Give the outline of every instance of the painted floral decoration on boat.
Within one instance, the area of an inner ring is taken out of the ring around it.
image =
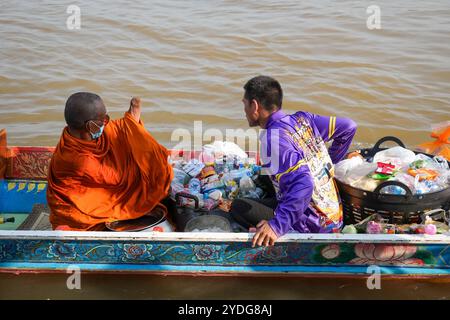
[[[123,244],[123,251],[125,255],[122,260],[154,260],[155,258],[151,253],[151,251],[153,247],[151,244]]]
[[[11,259],[18,258],[16,257],[21,257],[23,253],[22,252],[18,247],[16,243],[7,241],[1,244],[0,242],[0,261],[5,261]]]
[[[209,260],[215,260],[219,258],[221,247],[220,245],[212,245],[206,244],[208,245],[193,245],[193,247],[194,259],[202,261]]]
[[[91,248],[83,254],[87,257],[97,257],[101,258],[110,257],[115,257],[116,254],[114,245],[96,245]]]
[[[326,245],[322,250],[321,248],[321,254],[325,259],[330,260],[337,258],[340,255],[341,251],[340,246],[337,244],[328,244],[330,245]]]
[[[265,247],[263,251],[262,252],[262,257],[269,260],[273,261],[282,260],[282,259],[287,257],[287,251],[285,246],[268,246],[270,247]]]
[[[0,261],[6,260],[7,256],[7,252],[8,252],[7,248],[7,244],[3,244],[1,245],[0,246]]]
[[[70,244],[62,242],[55,242],[49,245],[47,256],[51,258],[63,259],[64,260],[71,259],[75,259],[77,255],[76,251],[75,244]]]
[[[328,264],[332,265],[342,263],[344,264],[356,257],[354,250],[354,244],[342,244],[332,243],[330,244],[321,244],[317,245],[314,249],[315,253],[312,256],[312,260],[317,263],[324,264]]]
[[[11,150],[14,154],[14,156],[8,159],[9,163],[7,167],[6,177],[12,178],[31,179],[47,179],[49,164],[55,148],[37,147],[33,148],[27,147],[12,147]]]
[[[332,265],[337,264],[368,265],[384,265],[407,266],[416,266],[433,265],[437,262],[432,252],[421,247],[420,248],[415,245],[401,245],[360,243],[358,244],[336,244],[318,245],[315,249],[315,253],[312,258],[316,263],[324,263]]]
[[[401,245],[373,244],[355,244],[355,253],[357,257],[348,262],[351,264],[374,265],[411,265],[420,266],[424,265],[424,260],[414,257],[417,251],[417,247],[414,245]]]

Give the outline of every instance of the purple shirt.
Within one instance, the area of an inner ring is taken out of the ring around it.
[[[291,230],[303,233],[319,233],[330,232],[342,226],[342,217],[335,223],[328,222],[325,214],[319,214],[312,202],[313,193],[317,188],[317,174],[313,175],[311,171],[320,172],[322,168],[314,167],[310,159],[314,158],[329,159],[328,167],[324,166],[323,171],[329,175],[331,180],[333,170],[331,162],[335,164],[344,158],[348,151],[349,147],[356,132],[356,126],[355,122],[347,118],[326,117],[306,112],[298,112],[289,116],[280,110],[271,115],[261,136],[261,156],[263,164],[263,172],[269,174],[277,191],[278,205],[275,211],[275,217],[268,222],[277,235],[281,236]],[[324,142],[333,140],[331,147],[327,151]],[[316,198],[323,196],[316,194]],[[337,190],[335,194],[338,199]],[[303,140],[300,145],[299,140]]]

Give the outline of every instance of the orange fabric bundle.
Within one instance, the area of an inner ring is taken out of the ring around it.
[[[85,141],[71,136],[66,127],[64,130],[51,161],[49,170],[47,198],[51,211],[50,220],[54,229],[62,225],[67,225],[73,230],[99,230],[104,229],[104,223],[109,221],[133,219],[143,216],[158,206],[162,206],[159,202],[168,195],[173,173],[172,168],[168,162],[169,151],[157,142],[144,127],[142,121],[138,122],[126,111],[124,118],[112,121],[106,125],[104,132],[100,138],[92,141]]]
[[[450,124],[447,124],[443,126],[439,126],[437,129],[432,132],[431,136],[437,140],[430,142],[424,143],[419,145],[419,149],[426,153],[442,156],[450,162]]]
[[[0,133],[0,179],[3,179],[5,175],[6,170],[7,158],[7,139],[6,130],[1,128]]]
[[[1,179],[5,178],[7,169],[8,169],[8,161],[15,156],[15,152],[9,148],[8,149],[7,142],[7,133],[6,129],[1,129],[0,132],[0,179]]]

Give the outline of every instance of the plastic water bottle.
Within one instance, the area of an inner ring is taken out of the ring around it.
[[[259,199],[263,196],[264,192],[261,188],[257,187],[256,189],[249,192],[247,196],[250,198],[255,199]]]
[[[252,168],[252,174],[255,175],[259,175],[261,171],[261,166],[256,165],[252,165],[251,170]]]
[[[173,180],[171,184],[171,188],[170,193],[172,198],[175,199],[175,195],[180,192],[184,191],[184,187],[183,184],[180,183],[174,180]]]
[[[189,175],[182,170],[181,169],[173,168],[174,175],[174,179],[173,180],[179,183],[184,185],[189,181],[190,177]]]
[[[188,187],[189,185],[189,190],[191,194],[199,194],[201,190],[201,184],[200,180],[196,178],[192,178],[189,182]]]
[[[216,173],[220,174],[220,173],[224,172],[225,166],[224,160],[222,159],[216,159],[214,163],[214,168],[216,172]]]
[[[246,176],[250,176],[252,175],[250,170],[245,168],[244,168],[237,170],[233,170],[229,172],[229,174],[235,181],[239,181],[240,180],[244,177]]]
[[[241,194],[244,196],[249,194],[250,192],[255,191],[256,187],[253,181],[250,176],[247,175],[243,177],[240,180],[239,186]]]
[[[385,188],[385,192],[383,192],[387,194],[398,195],[405,195],[406,193],[406,191],[402,188],[398,186],[389,186]]]
[[[193,160],[192,160],[185,165],[183,167],[183,171],[187,173],[190,177],[195,177],[199,175],[202,170],[205,166],[204,164],[195,159]]]

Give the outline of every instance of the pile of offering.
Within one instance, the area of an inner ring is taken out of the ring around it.
[[[450,170],[447,160],[440,156],[436,156],[433,158],[423,154],[416,154],[412,151],[399,146],[378,152],[372,159],[366,160],[361,157],[354,157],[350,159],[346,159],[336,164],[335,171],[335,177],[340,181],[359,189],[372,192],[380,184],[384,181],[398,181],[404,184],[410,189],[413,194],[424,194],[444,190],[450,186]],[[386,194],[405,195],[407,190],[399,186],[390,185],[384,188],[379,192]]]
[[[198,159],[192,159],[188,161],[183,160],[173,161],[174,178],[171,185],[171,197],[175,199],[177,194],[188,195],[190,197],[181,197],[181,206],[191,207],[195,207],[195,200],[189,199],[193,197],[196,198],[201,209],[209,211],[217,207],[228,212],[230,208],[232,200],[241,197],[260,199],[264,193],[263,189],[259,188],[256,181],[260,173],[260,167],[256,163],[256,159],[247,157],[249,156],[234,143],[217,141],[213,144],[203,146],[202,151]]]
[[[400,225],[394,224],[390,224],[378,214],[373,214],[357,224],[351,225],[347,225],[342,229],[342,233],[351,234],[361,233],[372,234],[426,234],[431,235],[448,233],[449,229],[450,229],[448,223],[437,221],[427,216],[423,222],[419,224],[416,223]]]

